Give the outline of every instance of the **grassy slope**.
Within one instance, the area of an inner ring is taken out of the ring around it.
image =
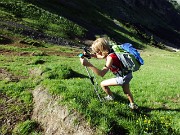
[[[113,132],[118,134],[121,130],[123,135],[125,133],[134,134],[138,134],[146,132],[156,134],[176,134],[180,128],[178,120],[179,114],[179,98],[178,91],[180,78],[178,74],[180,66],[177,62],[180,54],[178,53],[172,53],[149,47],[141,53],[145,61],[145,64],[140,71],[134,73],[134,77],[131,87],[135,99],[140,108],[139,112],[131,112],[127,106],[128,102],[120,87],[111,87],[117,99],[113,102],[106,102],[102,104],[99,102],[91,84],[88,78],[85,69],[79,64],[79,58],[75,55],[71,55],[74,57],[64,57],[56,56],[54,52],[48,56],[44,55],[40,56],[20,56],[14,52],[21,53],[22,48],[26,48],[26,52],[36,52],[44,50],[44,54],[48,54],[50,49],[52,51],[61,50],[65,50],[71,54],[72,50],[67,48],[63,48],[59,46],[44,45],[45,47],[36,48],[29,45],[18,46],[13,44],[9,44],[1,46],[1,49],[8,50],[14,54],[12,55],[4,54],[0,56],[1,63],[0,67],[10,72],[16,76],[29,76],[29,71],[35,68],[44,70],[44,73],[41,78],[38,77],[31,80],[31,78],[24,78],[19,77],[20,79],[19,83],[5,80],[0,82],[1,84],[0,90],[9,96],[22,101],[27,104],[31,104],[32,99],[29,95],[28,91],[33,89],[37,85],[43,85],[49,88],[49,92],[56,95],[60,94],[63,98],[60,103],[68,104],[69,108],[75,109],[84,115],[89,123],[93,126],[96,125],[99,133]],[[66,74],[64,70],[60,70],[66,65],[72,68],[77,74],[70,74],[69,79],[63,79],[61,74]],[[104,60],[100,61],[91,59],[91,62],[100,68],[104,65]],[[104,98],[105,94],[104,91],[99,90],[100,96]],[[112,74],[108,73],[103,79],[107,78],[112,77]],[[99,84],[102,79],[103,78],[97,77],[97,81]],[[40,60],[46,63],[38,64]],[[5,128],[1,131],[6,132]],[[16,109],[21,113],[20,109]],[[28,111],[32,111],[30,107]],[[6,127],[5,123],[2,127]],[[17,120],[18,122],[23,120]]]
[[[42,32],[52,36],[58,36],[66,38],[77,39],[77,38],[81,39],[85,38],[91,39],[95,39],[95,36],[99,36],[106,35],[120,43],[125,42],[129,42],[133,43],[136,47],[140,48],[144,48],[145,43],[146,44],[154,45],[164,49],[164,44],[169,43],[178,42],[179,36],[175,31],[171,31],[172,28],[166,23],[167,21],[155,11],[153,12],[147,9],[138,8],[138,7],[131,8],[126,4],[122,2],[118,2],[114,0],[114,3],[104,2],[104,4],[100,1],[96,2],[96,1],[91,2],[86,0],[86,2],[79,0],[75,2],[55,1],[49,2],[45,0],[43,1],[33,2],[34,4],[25,3],[20,1],[18,2],[2,2],[1,4],[3,11],[0,12],[3,20],[8,18],[8,15],[13,20],[26,25],[34,29]],[[24,33],[23,29],[11,28],[17,33]],[[160,35],[166,36],[165,40],[161,40],[162,37],[158,38],[157,33],[163,31]],[[3,21],[1,25],[8,25]],[[132,18],[128,21],[132,22],[125,21],[129,18]],[[170,33],[169,36],[165,35],[166,33]],[[111,7],[107,6],[111,4]],[[151,38],[153,34],[154,38]],[[160,28],[160,26],[164,28]],[[18,17],[18,19],[15,18]]]
[[[136,36],[136,30],[133,30],[133,28],[129,28],[124,25],[124,27],[121,22],[117,21],[116,25],[112,19],[117,19],[115,18],[111,18],[112,16],[107,12],[107,8],[106,10],[101,10],[103,9],[100,5],[99,7],[100,2],[94,2],[86,1],[86,2],[79,0],[80,1],[72,2],[64,2],[50,3],[46,1],[35,3],[39,6],[45,9],[65,17],[85,28],[87,31],[86,35],[91,39],[92,39],[96,38],[93,36],[106,35],[107,35],[113,39],[120,42],[130,42],[134,43],[137,47],[142,48],[143,48],[143,44],[148,42],[150,41],[142,41],[141,37]],[[106,4],[108,5],[110,3],[105,3],[106,6]]]
[[[32,96],[30,92],[37,84],[45,85],[50,88],[49,91],[52,94],[59,94],[64,97],[63,103],[68,104],[70,108],[75,109],[84,114],[87,120],[92,126],[96,125],[98,132],[105,133],[111,132],[119,134],[120,130],[123,134],[128,133],[133,135],[136,134],[145,134],[146,132],[156,134],[176,134],[180,129],[178,118],[179,118],[179,98],[178,91],[180,79],[178,75],[180,66],[177,62],[179,58],[180,53],[172,53],[149,47],[148,47],[142,52],[142,56],[145,60],[145,64],[139,72],[134,73],[134,78],[132,82],[132,89],[136,101],[140,106],[140,112],[136,113],[131,112],[127,107],[127,100],[120,88],[112,87],[112,89],[118,99],[114,102],[107,102],[103,104],[100,104],[86,75],[87,75],[86,71],[82,69],[76,56],[81,50],[69,48],[49,45],[42,42],[42,46],[38,47],[39,48],[29,45],[19,44],[19,41],[23,39],[18,35],[14,35],[14,31],[1,30],[1,34],[13,40],[13,45],[9,42],[5,46],[4,44],[0,46],[1,53],[0,58],[0,68],[6,70],[7,72],[12,73],[14,78],[19,81],[17,82],[10,78],[0,81],[0,91],[8,96],[17,100],[17,104],[20,101],[26,104],[27,112],[32,112]],[[29,113],[24,117],[23,107],[21,108],[10,106],[2,111],[0,118],[2,124],[0,132],[5,133],[11,132],[15,125],[25,120],[24,126],[30,121],[25,121],[29,119]],[[137,37],[132,28],[126,27],[121,23],[117,22],[121,27],[114,28],[115,34],[119,33],[122,41],[131,41],[143,46],[143,42]],[[4,117],[5,112],[10,112],[9,118],[11,116],[11,111],[23,116],[21,117],[25,119],[18,119],[10,126],[2,122],[7,117]],[[67,74],[58,68],[63,66],[67,65],[70,67],[76,72],[76,76],[70,76],[70,79],[65,79],[61,78],[61,74]],[[35,79],[29,78],[29,70],[34,69],[35,68],[41,68],[45,73],[42,80],[38,77]],[[6,10],[1,12],[1,18],[14,21],[19,21],[13,14]],[[98,12],[99,8],[97,6],[97,10],[92,12],[104,21],[108,23],[111,21],[109,17]],[[22,18],[20,21],[25,20],[31,22],[33,27],[37,27],[38,23],[31,18]],[[103,61],[91,60],[96,66],[100,67],[104,65]],[[6,101],[3,97],[0,102],[2,104],[6,104]],[[111,77],[113,76],[111,74],[107,74],[103,79]],[[65,88],[59,86],[59,81],[64,84]],[[98,84],[103,78],[97,77]],[[92,16],[90,23],[94,22],[95,20]],[[106,94],[101,91],[100,94],[102,97]],[[27,125],[31,128],[35,127],[31,124]],[[111,22],[109,28],[110,27],[115,26]],[[65,57],[68,55],[74,56],[69,58]],[[65,56],[59,57],[60,54],[64,54]],[[27,132],[31,132],[30,128]],[[32,131],[36,133],[40,131]],[[66,52],[65,54],[61,52]]]
[[[148,43],[149,41],[147,37],[142,35],[145,33],[149,36],[153,35],[158,42],[168,43],[169,42],[178,45],[179,41],[178,42],[179,36],[178,30],[173,28],[170,24],[170,19],[163,15],[159,11],[155,9],[151,10],[148,8],[144,8],[136,6],[131,7],[131,6],[122,1],[112,0],[114,1],[90,1],[88,0],[85,2],[81,0],[77,0],[76,2],[57,2],[56,0],[50,3],[45,0],[45,1],[37,3],[36,4],[47,10],[54,12],[67,18],[78,24],[88,30],[87,35],[94,39],[93,35],[97,35],[106,34],[117,41],[122,42],[132,42],[136,45],[141,45],[144,43]],[[126,25],[130,28],[127,30],[124,25],[120,27],[115,24],[113,20],[117,20],[121,25],[121,23],[126,24],[130,23],[130,25]],[[158,39],[156,36],[162,38],[163,40]],[[171,7],[172,12],[173,11],[173,7]],[[137,29],[142,28],[141,31]],[[159,9],[159,7],[161,6],[157,5]],[[135,38],[136,40],[132,39]]]

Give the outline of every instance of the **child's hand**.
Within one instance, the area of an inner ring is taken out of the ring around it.
[[[90,53],[91,57],[97,58],[96,54],[91,54]]]
[[[80,58],[80,60],[81,64],[88,67],[89,66],[91,66],[91,63],[89,62],[88,61],[86,58]]]

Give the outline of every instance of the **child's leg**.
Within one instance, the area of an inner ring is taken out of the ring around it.
[[[129,86],[129,82],[128,84],[123,84],[122,87],[124,92],[127,96],[129,101],[131,102],[129,103],[134,103],[133,97],[130,90]]]
[[[107,86],[114,86],[118,85],[115,78],[110,79],[106,80],[105,80],[101,82],[101,86],[104,91],[109,95],[112,96],[112,92],[111,92],[109,87]]]

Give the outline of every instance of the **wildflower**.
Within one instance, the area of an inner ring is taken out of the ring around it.
[[[147,123],[147,120],[145,118],[144,123]]]

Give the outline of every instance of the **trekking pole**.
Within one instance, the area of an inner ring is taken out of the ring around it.
[[[97,95],[100,102],[102,102],[102,101],[98,92],[98,90],[97,85],[98,87],[97,80],[95,84],[94,80],[95,76],[93,77],[91,76],[87,67],[85,65],[85,68],[88,74],[90,80],[94,88],[94,90],[96,94]],[[85,47],[84,50],[85,51],[87,55],[79,54],[79,57],[84,58],[82,57],[87,57],[89,60],[91,58],[89,54],[88,56],[89,53],[87,49]]]
[[[87,67],[85,65],[85,68],[88,74],[90,80],[94,87],[94,90],[100,101],[101,103],[102,101],[99,94],[97,90],[97,81],[95,84],[94,79],[95,78],[91,76]]]

